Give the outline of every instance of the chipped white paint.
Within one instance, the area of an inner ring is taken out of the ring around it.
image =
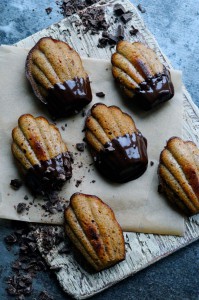
[[[62,268],[57,272],[57,277],[63,289],[74,298],[79,299],[84,299],[93,295],[109,287],[119,281],[135,273],[162,258],[192,242],[199,238],[199,216],[196,216],[186,221],[186,232],[184,237],[164,236],[148,234],[132,233],[124,233],[127,253],[126,260],[115,266],[107,270],[95,274],[91,274],[81,267],[75,259],[72,251],[68,254],[59,254],[58,251],[63,245],[55,245],[48,255],[43,255],[46,260],[51,267],[58,266]],[[28,47],[32,47],[42,36],[49,36],[66,41],[82,56],[88,57],[105,58],[110,59],[113,50],[108,47],[102,49],[97,47],[99,35],[83,34],[83,27],[78,27],[81,33],[78,33],[74,21],[80,21],[79,15],[74,15],[38,33],[17,43],[17,46]],[[168,60],[162,53],[155,39],[145,26],[136,9],[128,0],[120,1],[125,8],[133,12],[132,20],[128,22],[125,31],[125,39],[132,41],[138,40],[147,44],[156,51],[162,62],[169,67],[173,68]],[[199,137],[197,133],[199,132],[199,111],[188,93],[184,87],[184,121],[183,134],[184,138],[192,140],[199,146]],[[107,20],[111,25],[109,31],[114,33],[118,23],[111,24],[112,7],[116,1],[106,1],[105,7]],[[38,235],[38,247],[43,254],[42,237],[44,227],[42,226],[37,229]],[[128,34],[131,24],[140,31],[135,37]],[[57,230],[63,230],[61,227]]]

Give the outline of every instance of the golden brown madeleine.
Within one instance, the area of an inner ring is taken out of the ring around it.
[[[160,183],[160,191],[164,192],[169,200],[181,209],[185,214],[190,216],[199,212],[199,150],[193,142],[189,141],[184,141],[177,137],[173,137],[169,139],[165,148],[161,153],[159,167],[158,171]]]
[[[52,116],[59,117],[64,117],[82,109],[86,105],[91,102],[92,96],[89,78],[83,67],[81,59],[78,53],[67,44],[67,43],[47,37],[45,37],[40,39],[34,47],[30,51],[27,57],[26,64],[26,75],[32,87],[35,94],[47,107]]]
[[[25,114],[20,117],[18,121],[18,126],[13,129],[12,134],[13,141],[11,146],[12,152],[25,176],[25,180],[27,185],[34,194],[41,194],[50,193],[55,190],[59,190],[66,180],[70,179],[72,175],[71,158],[66,145],[63,141],[59,131],[54,125],[49,123],[48,120],[43,117],[38,117],[34,118],[31,114]]]
[[[134,98],[134,101],[141,107],[146,110],[148,110],[159,104],[168,100],[172,98],[174,94],[174,88],[171,79],[169,70],[162,64],[157,56],[154,51],[143,44],[139,42],[131,43],[127,41],[120,41],[117,45],[116,49],[116,53],[113,54],[111,59],[112,65],[112,73],[114,78],[119,82],[120,86],[124,91],[126,95],[130,98]]]
[[[91,115],[87,117],[85,125],[86,129],[86,140],[88,144],[95,163],[99,171],[108,178],[116,182],[126,182],[137,178],[144,173],[148,165],[147,148],[147,140],[142,135],[136,127],[132,118],[127,114],[122,112],[118,106],[112,106],[108,107],[104,104],[98,103],[93,106],[91,110]]]
[[[125,244],[122,230],[116,219],[112,209],[100,199],[96,196],[77,193],[72,195],[69,206],[65,209],[65,229],[66,233],[75,246],[80,251],[91,266],[97,271],[107,268],[125,259]]]

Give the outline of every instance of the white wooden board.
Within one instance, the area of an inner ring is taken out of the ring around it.
[[[74,257],[72,251],[68,254],[60,255],[57,250],[64,245],[55,245],[48,255],[43,255],[50,266],[59,266],[61,269],[57,272],[57,277],[63,289],[74,298],[79,299],[85,299],[107,288],[121,280],[133,274],[164,257],[198,239],[199,237],[199,217],[196,216],[186,221],[186,232],[184,237],[164,236],[148,234],[132,233],[124,233],[125,237],[127,254],[125,261],[119,264],[114,267],[96,274],[90,274],[79,265]],[[97,47],[99,35],[90,35],[89,32],[83,35],[83,26],[77,28],[73,22],[81,20],[77,14],[51,26],[47,29],[41,31],[28,38],[17,43],[17,46],[24,47],[32,47],[42,36],[49,36],[66,41],[82,56],[110,59],[112,53],[114,49]],[[133,13],[132,20],[126,24],[125,33],[125,38],[132,42],[138,40],[147,44],[155,50],[164,64],[172,68],[171,64],[161,51],[155,39],[145,26],[136,9],[128,0],[122,1],[103,1],[102,6],[105,8],[107,21],[110,24],[109,31],[113,33],[119,24],[112,22],[113,5],[120,2],[125,8]],[[199,111],[195,104],[193,103],[189,94],[183,86],[184,92],[184,118],[183,135],[184,139],[189,139],[195,142],[199,147],[199,136],[197,135],[199,128]],[[42,226],[38,228],[38,243],[41,253],[43,253],[42,240],[42,236],[46,228]],[[128,33],[132,25],[139,30],[137,36],[132,36]],[[63,230],[61,227],[57,230]],[[55,230],[54,226],[51,230]],[[77,32],[80,28],[80,33]]]

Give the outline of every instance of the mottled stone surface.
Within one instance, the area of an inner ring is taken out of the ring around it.
[[[155,36],[160,46],[172,63],[174,67],[183,71],[183,80],[195,103],[199,106],[199,81],[197,76],[199,67],[199,37],[198,33],[199,21],[199,2],[192,0],[183,2],[179,0],[175,0],[161,1],[163,0],[149,1],[145,0],[141,1],[131,0],[134,5],[141,3],[146,12],[141,14],[148,28]],[[175,253],[137,274],[133,277],[127,279],[91,299],[101,300],[102,299],[159,299],[198,299],[199,291],[199,278],[198,274],[199,264],[199,242],[196,242],[191,245]],[[0,19],[0,44],[12,44],[62,19],[59,7],[54,1],[22,0],[1,0]],[[4,236],[12,232],[12,226],[10,222],[0,221],[0,300],[14,299],[8,296],[5,290],[5,278],[10,275],[11,269],[10,263],[15,259],[15,249],[8,252],[3,241]],[[47,290],[56,300],[71,299],[62,292],[55,278],[51,278],[45,273],[40,273],[33,285],[34,290],[32,296],[27,299],[37,299],[39,294],[43,290]],[[52,7],[52,12],[47,14],[45,8]]]

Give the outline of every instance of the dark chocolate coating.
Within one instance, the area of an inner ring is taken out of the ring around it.
[[[155,76],[149,78],[145,81],[139,84],[139,88],[135,90],[135,102],[145,110],[149,110],[161,103],[170,100],[174,95],[174,88],[172,83],[171,80],[170,72],[165,67],[163,73],[155,75]]]
[[[64,153],[60,154],[53,158],[49,160],[45,161],[40,161],[41,166],[35,165],[26,172],[25,176],[25,180],[27,185],[31,190],[34,195],[41,194],[49,194],[56,190],[60,190],[64,183],[72,177],[71,157],[69,151]]]
[[[72,80],[68,80],[63,83],[56,83],[52,89],[48,89],[48,95],[45,100],[46,100],[46,104],[51,115],[55,117],[64,117],[72,114],[81,110],[81,109],[92,101],[92,95],[89,78],[87,76],[86,80],[83,78],[76,77]]]
[[[116,182],[127,182],[135,179],[139,177],[144,173],[147,168],[148,163],[147,148],[147,140],[143,137],[141,133],[134,133],[130,135],[129,134],[119,137],[104,145],[104,150],[99,152],[91,148],[91,153],[95,162],[96,166],[101,173],[106,177]]]

